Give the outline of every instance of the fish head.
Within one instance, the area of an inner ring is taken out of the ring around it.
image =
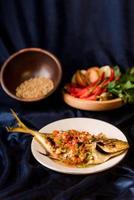
[[[112,153],[119,152],[125,150],[127,150],[129,147],[128,142],[117,139],[112,139],[112,138],[110,139],[104,139],[97,142],[97,147],[98,147],[102,150],[107,153]]]

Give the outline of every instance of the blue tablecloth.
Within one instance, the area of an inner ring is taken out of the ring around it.
[[[0,65],[13,53],[25,47],[39,47],[50,51],[56,55],[61,62],[63,71],[63,78],[60,86],[54,94],[44,101],[33,104],[28,104],[20,103],[10,98],[0,89],[0,200],[98,200],[134,200],[134,105],[125,105],[121,108],[111,111],[99,112],[83,111],[71,108],[64,103],[61,97],[61,90],[64,84],[74,72],[77,68],[83,68],[94,65],[104,65],[109,64],[114,65],[118,65],[123,69],[134,65],[134,39],[133,35],[134,31],[134,2],[122,0],[83,0],[61,0],[26,0],[0,0]],[[68,175],[55,172],[43,166],[36,161],[31,152],[31,143],[32,137],[25,134],[15,133],[7,133],[5,127],[15,125],[16,122],[11,113],[10,108],[14,109],[22,120],[29,126],[38,130],[45,125],[56,120],[73,117],[89,117],[103,120],[112,124],[121,129],[128,139],[130,146],[129,151],[124,160],[111,169],[100,173],[89,175]]]
[[[130,105],[126,105],[119,109],[113,111],[99,112],[90,112],[73,109],[63,103],[61,99],[56,94],[56,93],[47,99],[33,106],[30,106],[16,102],[5,95],[1,89],[0,92],[0,158],[1,162],[0,167],[0,199],[5,200],[36,200],[40,199],[67,200],[108,199],[122,199],[124,200],[133,199],[134,195],[134,157],[133,159],[134,151],[133,147],[134,141],[134,106]],[[59,119],[74,117],[88,117],[100,119],[108,122],[116,126],[121,129],[128,139],[130,146],[129,152],[123,160],[116,166],[106,171],[100,173],[89,175],[69,175],[58,173],[48,169],[37,162],[31,152],[31,143],[32,137],[28,135],[19,133],[7,133],[4,126],[12,126],[16,124],[16,122],[9,109],[13,108],[27,125],[37,130],[49,123]],[[52,102],[57,102],[58,100],[59,104],[55,104]]]

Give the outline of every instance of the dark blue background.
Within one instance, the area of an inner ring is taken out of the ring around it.
[[[63,78],[59,89],[51,96],[47,100],[33,104],[27,104],[20,103],[10,98],[0,88],[0,199],[5,200],[65,200],[94,200],[98,199],[119,200],[130,200],[134,199],[134,152],[133,148],[134,140],[134,105],[126,105],[119,109],[113,111],[101,112],[80,111],[65,105],[61,97],[61,89],[63,85],[74,71],[79,68],[85,68],[93,65],[118,64],[122,69],[126,69],[134,64],[134,2],[130,0],[60,0],[0,0],[0,65],[13,53],[23,48],[30,47],[37,47],[45,49],[55,54],[59,59],[62,65],[63,71]],[[69,117],[90,117],[104,120],[111,123],[121,129],[128,139],[131,147],[127,155],[123,161],[113,168],[107,171],[97,174],[81,176],[77,176],[61,174],[50,170],[42,166],[33,158],[30,148],[32,137],[24,134],[15,133],[11,134],[6,132],[5,126],[14,125],[15,121],[10,112],[10,108],[14,109],[25,123],[32,128],[39,129],[50,122]]]

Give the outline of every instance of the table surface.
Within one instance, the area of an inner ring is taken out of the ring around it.
[[[125,105],[121,108],[112,111],[98,112],[77,110],[70,107],[64,103],[61,97],[61,91],[60,89],[47,99],[37,103],[31,104],[24,104],[10,98],[6,95],[2,89],[0,89],[0,157],[1,161],[0,168],[0,199],[5,200],[34,200],[45,199],[64,200],[79,199],[83,200],[92,199],[134,199],[134,160],[133,156],[134,152],[133,148],[134,140],[134,105]],[[15,120],[10,112],[10,108],[14,109],[24,122],[29,126],[38,130],[45,125],[49,123],[60,119],[74,117],[89,117],[103,120],[112,124],[119,128],[124,133],[128,140],[130,145],[130,148],[125,158],[121,162],[111,169],[98,173],[90,175],[69,175],[55,172],[43,166],[36,161],[31,152],[31,143],[32,137],[26,134],[14,133],[7,133],[5,127],[15,125]]]

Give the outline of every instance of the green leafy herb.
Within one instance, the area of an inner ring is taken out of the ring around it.
[[[114,73],[115,77],[120,77],[121,76],[121,72],[119,66],[115,65],[117,66],[114,66]]]
[[[127,73],[122,74],[120,79],[118,80],[113,81],[109,83],[108,87],[108,91],[116,96],[120,98],[126,103],[134,103],[134,67],[130,68],[130,69],[125,72]],[[117,72],[118,74],[118,71]]]

